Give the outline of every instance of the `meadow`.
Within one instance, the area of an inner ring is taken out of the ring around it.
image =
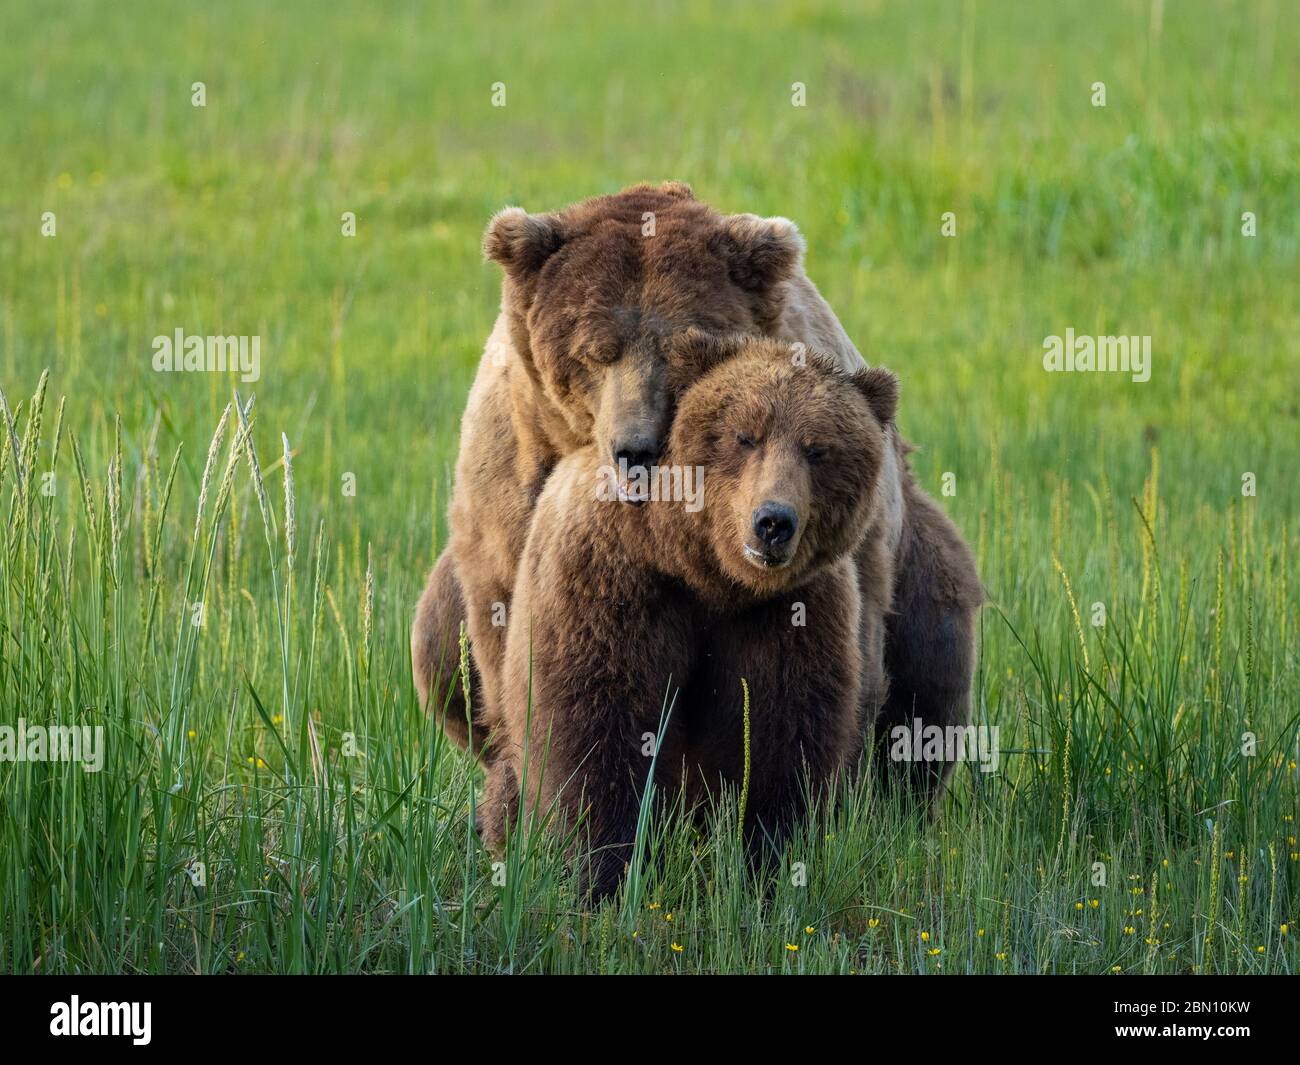
[[[0,20],[0,495],[0,721],[103,727],[105,764],[97,774],[67,762],[0,761],[0,970],[11,972],[1294,973],[1300,966],[1300,846],[1297,842],[1300,460],[1296,71],[1300,26],[1286,2],[1066,2],[656,2],[628,8],[547,3],[74,3],[7,6]],[[865,785],[841,795],[789,845],[788,868],[758,883],[738,850],[734,800],[702,828],[671,818],[649,821],[627,891],[594,912],[583,907],[562,851],[544,832],[518,839],[498,871],[468,828],[478,774],[420,710],[411,682],[407,631],[423,578],[443,542],[462,406],[499,300],[499,274],[478,249],[485,222],[506,203],[544,210],[643,180],[684,179],[719,209],[792,217],[808,240],[807,268],[864,354],[900,374],[902,431],[918,445],[913,468],[971,541],[987,588],[974,719],[1000,728],[999,772],[958,766],[937,822],[925,825]],[[153,371],[151,341],[176,331],[261,337],[261,377]],[[1151,376],[1044,372],[1043,340],[1066,332],[1151,336]]]

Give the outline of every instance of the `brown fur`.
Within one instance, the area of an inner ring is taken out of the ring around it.
[[[717,340],[689,334],[674,345],[671,367],[698,379],[680,401],[664,465],[704,467],[703,507],[694,512],[681,501],[652,501],[639,510],[610,500],[608,460],[594,444],[560,462],[539,500],[517,582],[508,639],[502,707],[508,740],[500,745],[479,819],[486,842],[498,848],[518,803],[512,788],[522,779],[528,809],[558,810],[561,824],[573,826],[582,812],[593,855],[589,887],[597,897],[614,890],[628,858],[649,763],[644,736],[659,733],[661,707],[674,703],[668,727],[658,738],[657,785],[696,804],[724,784],[739,787],[743,770],[741,677],[751,692],[751,768],[747,811],[751,824],[777,839],[804,815],[805,783],[818,795],[862,753],[863,732],[879,704],[864,705],[864,689],[878,694],[884,687],[881,658],[863,661],[862,618],[878,632],[893,581],[881,504],[895,488],[881,481],[898,442],[892,426],[897,381],[884,369],[845,372],[814,356],[806,366],[793,365],[789,345],[752,338]],[[777,549],[757,539],[756,515],[775,500],[797,516],[794,535]],[[859,582],[854,550],[872,561],[873,580]],[[783,563],[769,568],[748,554],[755,549]],[[796,602],[805,610],[805,625],[794,625]]]
[[[923,727],[957,725],[968,722],[976,660],[976,621],[985,595],[970,549],[947,514],[917,486],[909,468],[904,463],[902,482],[905,518],[896,552],[892,610],[887,619],[884,643],[886,672],[889,679],[887,698],[876,721],[876,758],[879,780],[934,812],[935,803],[952,768],[952,762],[892,763],[888,757],[890,728],[920,720]]]
[[[499,603],[508,616],[516,571],[534,504],[550,471],[562,456],[590,443],[602,454],[656,455],[672,418],[674,398],[691,383],[669,364],[670,338],[693,326],[710,331],[777,335],[827,350],[847,369],[862,365],[860,356],[802,269],[803,241],[792,222],[746,215],[724,216],[694,198],[686,185],[639,186],[549,214],[529,215],[515,207],[496,215],[484,236],[485,254],[504,268],[502,309],[485,350],[464,414],[450,519],[452,538],[420,598],[411,639],[414,678],[420,697],[458,743],[466,741],[465,712],[456,677],[458,625],[465,620],[474,654],[474,731],[491,729],[506,635]],[[655,235],[643,236],[646,213],[654,213]]]

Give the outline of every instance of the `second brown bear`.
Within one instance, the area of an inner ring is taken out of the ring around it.
[[[858,758],[884,688],[880,633],[893,584],[894,518],[902,450],[892,423],[898,382],[886,369],[846,372],[780,342],[753,338],[717,339],[694,333],[678,339],[672,356],[698,377],[677,410],[663,464],[655,469],[651,501],[639,509],[617,503],[615,475],[596,448],[581,449],[558,464],[538,501],[516,583],[503,680],[504,743],[493,766],[479,821],[487,844],[499,848],[522,791],[527,808],[579,828],[592,849],[588,889],[598,898],[613,891],[631,854],[642,794],[655,750],[657,785],[696,804],[724,785],[741,786],[744,762],[741,678],[748,682],[751,700],[748,820],[777,839],[803,816],[806,796],[818,794]],[[672,708],[661,734],[661,713]]]

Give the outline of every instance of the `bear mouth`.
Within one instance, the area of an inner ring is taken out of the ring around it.
[[[782,556],[755,548],[748,544],[743,544],[744,557],[752,564],[764,569],[778,569],[789,565],[792,559],[792,554]]]

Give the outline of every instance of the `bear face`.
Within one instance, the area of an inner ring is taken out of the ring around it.
[[[848,373],[816,353],[797,352],[784,342],[748,337],[717,338],[690,332],[677,340],[678,359],[686,366],[713,365],[682,397],[674,420],[669,451],[673,465],[704,469],[703,505],[694,514],[671,508],[658,521],[658,543],[692,541],[707,544],[707,552],[684,550],[678,573],[692,588],[735,601],[737,585],[758,600],[804,584],[814,574],[852,552],[870,524],[883,470],[897,470],[887,459],[897,440],[892,428],[898,397],[897,377],[880,367]],[[687,535],[672,524],[693,522]]]
[[[799,269],[804,245],[796,227],[785,219],[762,219],[752,215],[724,216],[694,198],[688,186],[670,183],[657,187],[645,185],[580,203],[561,212],[531,215],[516,207],[501,212],[491,221],[484,238],[485,255],[503,266],[506,276],[504,300],[513,343],[529,376],[560,412],[577,442],[593,442],[601,456],[625,468],[652,463],[664,445],[677,397],[694,381],[691,367],[672,358],[673,337],[692,327],[715,333],[772,333],[782,310],[779,286]]]

